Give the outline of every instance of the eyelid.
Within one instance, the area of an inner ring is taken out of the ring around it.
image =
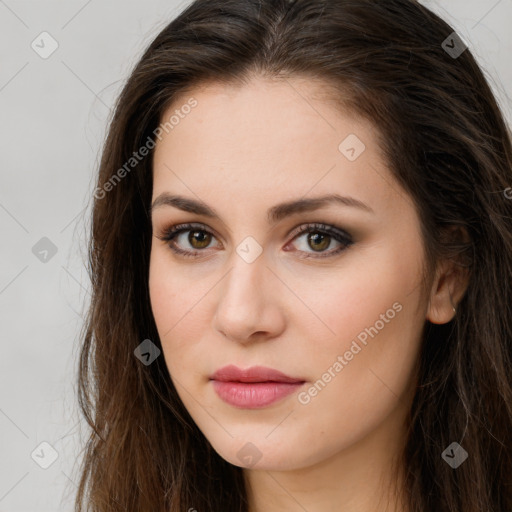
[[[310,232],[317,230],[323,232],[343,238],[348,242],[352,242],[352,236],[345,230],[334,225],[321,222],[309,222],[302,224],[296,228],[289,232],[287,236],[293,236],[293,238],[305,232]]]
[[[158,238],[162,240],[168,240],[170,236],[174,237],[180,234],[180,232],[193,231],[191,230],[203,231],[212,234],[217,238],[220,238],[216,231],[212,229],[208,226],[199,222],[195,222],[191,223],[187,223],[171,224],[162,228],[156,236]]]

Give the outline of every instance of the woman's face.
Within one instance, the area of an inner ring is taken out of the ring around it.
[[[233,465],[266,469],[298,469],[317,464],[368,439],[375,439],[375,451],[398,444],[402,422],[414,386],[419,344],[427,310],[420,285],[423,257],[419,220],[410,197],[397,185],[379,152],[375,128],[364,120],[340,113],[318,98],[319,86],[296,78],[279,83],[256,79],[239,89],[216,84],[200,88],[173,105],[164,116],[166,121],[178,109],[178,120],[157,143],[154,156],[153,225],[149,283],[152,308],[169,372],[181,400],[214,449]],[[269,384],[272,375],[255,375],[256,384],[212,381],[213,373],[229,364],[244,369],[255,366],[269,367],[297,380],[297,384]],[[169,227],[192,223],[171,240],[162,240]],[[319,200],[330,195],[339,199]],[[198,203],[203,212],[193,211]]]

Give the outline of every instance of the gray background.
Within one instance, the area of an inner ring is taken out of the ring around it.
[[[22,512],[71,511],[85,424],[79,415],[76,400],[76,374],[79,331],[85,304],[89,297],[89,283],[85,265],[85,238],[95,173],[111,107],[132,67],[148,43],[189,1],[127,1],[69,0],[65,2],[49,1],[0,0],[0,184],[0,228],[2,236],[0,275],[0,323],[1,329],[0,384],[0,512]],[[423,0],[424,4],[446,19],[469,46],[489,79],[509,123],[512,119],[512,69],[510,65],[512,0]],[[58,49],[45,60],[30,46],[45,30],[58,42]],[[35,255],[32,249],[45,236],[56,246],[57,252]],[[41,442],[48,442],[59,456],[46,470],[40,466],[51,462],[51,450]]]

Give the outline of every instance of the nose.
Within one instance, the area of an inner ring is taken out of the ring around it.
[[[233,265],[217,287],[218,296],[213,324],[214,329],[233,341],[246,344],[259,340],[265,340],[278,336],[283,330],[285,326],[285,315],[283,311],[283,295],[285,288],[272,270],[268,267],[265,259],[261,256],[250,264],[236,255]]]

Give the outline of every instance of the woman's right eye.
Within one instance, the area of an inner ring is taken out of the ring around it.
[[[214,236],[211,232],[206,229],[206,226],[194,224],[180,224],[182,225],[173,226],[166,228],[162,234],[158,238],[168,242],[168,246],[172,251],[185,257],[196,257],[203,249],[207,248]],[[177,245],[176,240],[179,241],[181,240],[180,246],[186,241],[196,252],[182,249]]]

